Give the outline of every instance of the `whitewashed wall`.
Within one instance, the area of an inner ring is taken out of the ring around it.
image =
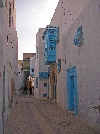
[[[12,0],[8,0],[6,6],[7,4],[7,7],[5,6],[1,8],[0,6],[0,48],[1,46],[0,53],[0,68],[1,72],[0,83],[1,83],[0,90],[1,94],[0,92],[1,97],[0,95],[1,102],[0,107],[0,133],[2,134],[4,132],[4,128],[6,124],[6,121],[9,116],[11,111],[17,100],[17,77],[18,67],[17,63],[18,57],[18,42],[16,28],[15,22],[15,18],[16,14],[15,13],[15,9],[13,9],[13,5],[11,5],[11,20],[12,18],[13,16],[13,22],[11,21],[11,27],[9,27],[9,8],[9,2],[13,3]],[[14,93],[12,97],[11,94],[12,94],[11,87],[11,81],[13,80],[14,89]],[[7,40],[7,35],[8,37],[8,43]],[[3,110],[3,115],[2,113]]]
[[[100,18],[100,1],[98,0],[84,0],[77,1],[79,0],[73,1],[75,0],[67,1],[69,0],[64,1],[60,0],[60,1],[52,19],[50,25],[54,25],[59,27],[59,43],[57,46],[57,59],[61,57],[61,71],[57,76],[57,102],[61,107],[66,109],[68,108],[67,81],[66,70],[70,68],[72,66],[76,66],[77,71],[77,75],[79,100],[79,104],[78,108],[80,117],[85,120],[91,125],[93,125],[93,127],[100,128],[100,108],[99,110],[100,104],[100,89],[99,91],[100,83],[100,66],[99,62],[100,56],[99,50],[100,52],[100,22],[99,24]],[[73,40],[76,34],[77,28],[82,25],[83,29],[83,33],[84,43],[82,46],[78,47],[73,45]],[[65,62],[66,59],[66,64]]]
[[[0,19],[0,130],[1,134],[3,133],[3,125],[2,118],[4,117],[2,117],[3,103],[3,64],[2,66],[3,60],[3,52],[2,39],[2,19]],[[0,16],[2,16],[2,12],[3,12],[2,8],[0,8]]]
[[[31,57],[30,60],[30,74],[31,76],[34,75],[34,71],[33,73],[31,69],[34,68],[34,57]]]
[[[20,69],[23,67],[18,64],[18,95],[22,94],[21,93],[21,88],[25,87],[24,86],[24,72]]]
[[[36,60],[35,60],[35,70],[34,70],[34,95],[37,99],[39,99],[39,86],[38,86],[38,88],[36,88],[36,77],[39,77],[39,58],[38,58],[39,57],[39,52],[38,52],[38,57],[36,52]],[[38,46],[38,51],[39,51],[39,35],[38,35],[39,33],[36,34],[36,50]],[[38,84],[39,85],[39,84]]]
[[[35,79],[34,88],[35,86],[34,90],[34,94],[36,98],[41,99],[47,99],[47,97],[42,97],[44,96],[42,95],[47,93],[48,96],[48,79],[44,78],[45,79],[40,79],[39,76],[39,72],[47,72],[48,68],[48,66],[46,65],[44,65],[44,43],[42,38],[44,30],[46,30],[44,28],[40,28],[38,31],[37,35],[36,36],[36,47],[38,47],[38,59],[36,54],[35,70],[35,78],[34,76]],[[38,88],[36,88],[36,77],[38,77]],[[47,87],[44,87],[44,83],[47,83]]]

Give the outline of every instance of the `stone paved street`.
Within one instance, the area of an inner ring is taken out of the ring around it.
[[[18,98],[18,102],[15,106],[7,123],[6,134],[99,134],[99,132],[88,126],[87,125],[87,124],[83,122],[78,118],[75,117],[75,116],[68,112],[63,110],[56,105],[49,101],[42,101],[36,100],[33,96],[27,95],[23,95]]]

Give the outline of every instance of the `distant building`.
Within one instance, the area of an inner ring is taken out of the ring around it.
[[[4,1],[5,0],[0,0],[0,134],[4,134],[6,121],[9,116],[10,113],[17,100],[17,85],[18,67],[17,61],[18,59],[18,41],[16,29],[16,12],[14,0],[10,0]]]
[[[35,53],[23,53],[23,61],[22,65],[24,73],[24,85],[27,85],[27,80],[30,75],[30,58],[35,56],[37,54]]]
[[[23,71],[27,71],[30,72],[30,58],[33,57],[34,57],[35,53],[23,53],[23,61],[22,65],[23,67]]]
[[[22,66],[23,60],[18,60],[18,64],[21,66]]]
[[[33,56],[35,57],[31,57],[30,60],[30,77],[31,75],[34,79],[34,73],[35,65],[36,55]]]
[[[34,78],[34,94],[35,98],[43,100],[48,98],[48,66],[46,65],[44,65],[44,43],[42,39],[42,36],[45,29],[41,28],[40,28],[37,33],[36,38],[36,58],[35,63]]]

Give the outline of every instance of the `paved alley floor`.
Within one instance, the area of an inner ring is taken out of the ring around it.
[[[6,134],[100,134],[100,133],[95,130],[82,121],[78,118],[64,110],[63,110],[56,105],[49,101],[48,100],[44,101],[40,101],[36,99],[32,96],[28,95],[22,95],[18,98],[18,102],[13,109],[9,119],[7,123]]]

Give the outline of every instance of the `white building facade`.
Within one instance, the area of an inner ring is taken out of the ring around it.
[[[57,58],[62,60],[61,61],[61,70],[57,76],[57,101],[59,105],[63,107],[68,109],[70,111],[74,111],[75,114],[81,117],[86,120],[89,124],[94,126],[95,127],[100,128],[100,120],[99,116],[100,108],[99,110],[100,104],[100,99],[99,101],[100,96],[99,85],[100,85],[99,80],[99,75],[100,77],[99,71],[98,71],[100,67],[99,60],[100,55],[99,52],[100,46],[99,48],[100,39],[98,35],[100,35],[100,25],[99,21],[100,17],[99,15],[100,13],[99,4],[100,6],[100,1],[96,0],[96,1],[92,0],[90,1],[77,1],[73,2],[65,1],[60,1],[59,6],[58,4],[59,9],[55,12],[61,13],[61,18],[59,17],[62,21],[62,23],[61,24],[57,24],[61,30],[62,31],[58,30],[62,33],[61,39],[59,39],[59,43],[57,47],[58,51],[57,52]],[[52,20],[50,25],[54,24],[59,21],[57,20],[53,20],[57,17],[55,14],[55,16]],[[96,110],[95,112],[95,108],[97,108]]]
[[[44,65],[44,43],[42,38],[44,30],[44,28],[40,28],[37,33],[36,38],[36,58],[35,63],[34,78],[34,97],[38,99],[43,100],[48,98],[48,66],[46,65]]]
[[[32,83],[31,84],[31,85],[34,90],[34,75],[35,65],[36,55],[33,56],[35,57],[31,57],[30,60],[30,74]]]
[[[88,122],[87,123],[95,128],[100,129],[100,89],[99,91],[100,83],[100,70],[99,72],[100,64],[99,60],[100,58],[100,52],[99,54],[100,48],[100,15],[100,0],[75,0],[77,1],[71,0],[72,1],[66,0],[59,0],[59,2],[49,26],[54,27],[59,27],[59,41],[56,46],[56,63],[58,67],[57,71],[56,96],[56,100],[58,105],[63,108],[74,113],[75,115],[80,117],[84,120]],[[49,81],[49,85],[50,87],[50,83]],[[52,63],[50,66],[53,65]]]
[[[34,77],[34,73],[35,63],[36,57],[35,54],[33,58],[32,56],[30,59],[30,76]]]
[[[3,134],[5,129],[6,119],[8,118],[11,111],[13,107],[17,100],[17,84],[18,66],[17,62],[18,58],[18,41],[16,29],[16,13],[14,0],[7,0],[6,2],[2,0],[0,0],[0,133]]]

